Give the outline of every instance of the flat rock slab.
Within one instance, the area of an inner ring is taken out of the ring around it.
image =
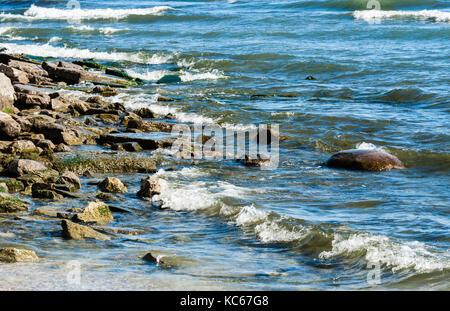
[[[394,169],[404,169],[405,167],[403,163],[396,157],[388,153],[377,150],[352,149],[354,150],[347,150],[339,152],[331,156],[325,163],[326,166],[332,168],[339,168],[352,170],[375,171],[388,171]]]
[[[0,249],[0,262],[12,263],[23,262],[37,262],[39,259],[35,253],[34,251],[24,249],[10,248],[3,248],[5,249]]]
[[[97,231],[90,227],[74,223],[70,221],[63,219],[61,223],[63,232],[63,237],[66,239],[82,240],[86,238],[90,238],[100,240],[109,240],[110,238]]]

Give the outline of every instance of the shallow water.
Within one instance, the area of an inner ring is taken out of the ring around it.
[[[138,230],[140,235],[124,236],[105,242],[95,241],[69,242],[61,240],[59,222],[24,216],[19,219],[0,215],[0,246],[21,245],[36,250],[42,262],[35,265],[0,265],[0,288],[65,289],[279,289],[449,289],[449,193],[450,152],[449,145],[450,78],[449,74],[450,10],[448,1],[381,1],[381,11],[364,10],[368,1],[139,1],[134,3],[119,1],[80,1],[82,12],[67,10],[65,1],[3,1],[0,5],[0,45],[10,52],[30,54],[40,58],[95,58],[101,63],[115,65],[146,81],[144,85],[122,93],[111,100],[122,100],[128,108],[149,107],[161,115],[172,111],[180,122],[218,123],[228,128],[243,129],[252,124],[279,123],[281,134],[291,137],[280,143],[280,166],[268,171],[244,167],[233,161],[201,161],[198,166],[171,158],[169,150],[143,154],[162,158],[162,165],[157,174],[164,182],[160,198],[171,209],[159,210],[135,197],[143,175],[119,175],[131,191],[120,200],[109,204],[132,209],[133,214],[117,214],[111,226]],[[354,148],[381,148],[399,157],[409,169],[378,173],[354,172],[324,168],[320,165],[334,152]],[[71,259],[81,262],[81,285],[67,284],[65,266]],[[139,259],[149,250],[164,256],[173,264],[170,268],[148,264]],[[174,71],[180,74],[182,83],[170,85],[155,84],[159,78]],[[60,210],[86,205],[83,200],[68,199],[51,205]],[[157,103],[155,93],[180,99],[174,103]],[[377,265],[380,270],[380,284],[366,281]],[[97,190],[83,179],[83,192],[88,193]],[[304,80],[310,74],[318,80]]]

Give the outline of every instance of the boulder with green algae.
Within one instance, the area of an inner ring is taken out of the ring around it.
[[[0,193],[0,213],[12,213],[28,211],[29,209],[29,205],[27,202],[17,198],[4,193]]]
[[[102,224],[110,222],[114,219],[108,206],[104,203],[100,201],[93,202],[89,202],[88,206],[83,210],[83,212],[75,215],[72,220],[75,222],[92,223],[98,223]]]
[[[2,248],[4,249],[0,249],[0,262],[10,263],[25,262],[37,262],[39,259],[34,251],[30,250],[13,248]]]
[[[125,157],[121,154],[109,154],[101,152],[88,152],[90,153],[76,154],[71,154],[70,156],[59,159],[54,164],[54,168],[60,171],[69,170],[77,174],[82,174],[87,170],[94,174],[97,173],[105,174],[110,173],[121,173],[156,172],[156,165],[155,160],[146,156],[135,156],[130,154]]]

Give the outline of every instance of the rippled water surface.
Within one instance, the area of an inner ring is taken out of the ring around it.
[[[268,171],[244,167],[233,161],[201,161],[197,166],[171,158],[169,150],[159,150],[142,155],[157,157],[162,163],[157,174],[164,182],[160,198],[171,209],[159,210],[135,197],[143,175],[118,175],[128,185],[129,193],[109,204],[129,208],[133,213],[116,215],[111,227],[137,230],[137,235],[120,235],[110,241],[65,241],[61,239],[59,222],[25,215],[19,218],[0,216],[0,246],[24,245],[35,250],[42,259],[39,264],[0,265],[0,288],[66,289],[66,262],[77,259],[82,265],[82,288],[87,289],[386,289],[450,289],[449,282],[449,185],[450,157],[449,140],[450,84],[450,4],[445,0],[380,1],[382,11],[367,10],[364,0],[313,1],[263,0],[244,1],[103,1],[80,1],[81,11],[68,10],[65,1],[2,1],[0,5],[0,46],[13,53],[24,53],[43,59],[66,59],[93,58],[106,65],[115,65],[144,80],[144,85],[122,92],[112,100],[123,101],[129,109],[148,106],[158,113],[173,112],[180,122],[218,123],[227,128],[243,129],[257,123],[276,123],[289,139],[280,142],[280,166]],[[333,152],[354,148],[380,148],[399,157],[409,168],[390,172],[372,173],[328,169],[321,165]],[[148,250],[165,257],[173,265],[169,268],[147,264],[140,259]],[[68,199],[52,204],[55,209],[86,206],[86,200]],[[179,73],[182,82],[169,85],[156,84],[157,80],[169,73]],[[174,103],[162,104],[155,101],[155,93],[180,99]],[[380,284],[366,281],[377,266],[380,270]],[[82,192],[88,194],[96,190],[85,177]],[[33,209],[48,203],[33,203]],[[317,80],[305,80],[310,74]]]

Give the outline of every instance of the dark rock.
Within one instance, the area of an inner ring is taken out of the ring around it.
[[[270,163],[270,159],[260,155],[261,154],[257,154],[256,158],[250,157],[249,155],[245,155],[244,159],[239,159],[238,162],[240,162],[246,166],[255,167],[259,167],[263,165],[263,164]]]
[[[145,179],[142,180],[142,184],[140,189],[137,194],[138,197],[145,198],[150,198],[161,193],[161,188],[160,183],[158,178],[154,176],[150,176]]]
[[[144,132],[171,132],[174,125],[170,123],[152,121],[134,120],[129,120],[127,127],[127,128],[138,129]]]
[[[182,81],[180,77],[177,75],[165,75],[165,76],[158,80],[157,83],[160,84],[178,83]]]
[[[340,168],[352,170],[379,171],[388,171],[394,169],[404,169],[405,167],[401,161],[396,157],[383,151],[373,150],[354,149],[352,150],[347,150],[339,152],[333,155],[326,161],[325,166],[332,168]]]
[[[156,118],[159,116],[156,114],[148,108],[141,108],[137,110],[136,113],[139,117],[146,118]],[[136,117],[135,119],[137,119]]]
[[[126,134],[118,135],[114,135],[108,134],[110,135],[102,135],[99,140],[100,145],[101,144],[113,144],[124,143],[135,142],[139,144],[144,150],[154,150],[158,148],[158,142],[152,139],[140,138],[127,136]]]

